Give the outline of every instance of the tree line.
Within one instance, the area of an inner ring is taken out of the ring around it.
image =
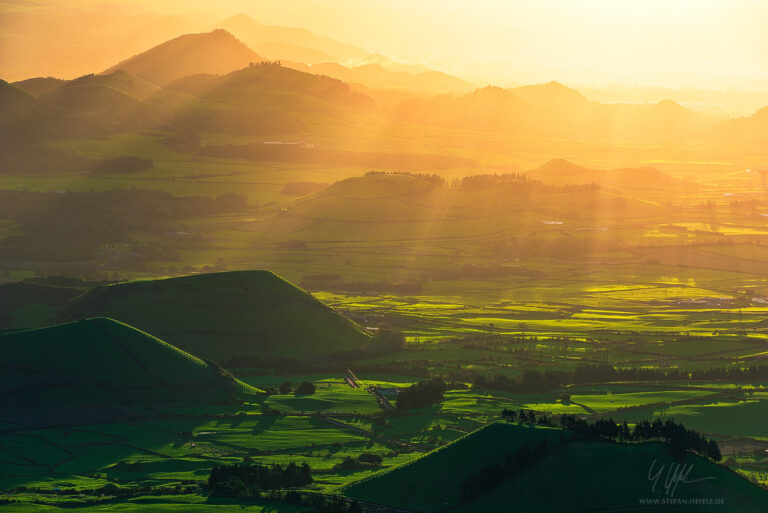
[[[672,455],[677,458],[681,457],[687,452],[692,452],[716,462],[721,461],[722,457],[718,443],[713,439],[708,439],[696,430],[687,428],[682,424],[670,419],[663,422],[658,418],[651,422],[647,420],[641,420],[631,429],[626,420],[620,424],[611,419],[601,419],[591,422],[570,414],[562,414],[559,418],[560,427],[584,437],[605,439],[623,443],[661,441],[669,444]],[[506,408],[501,411],[502,418],[513,423],[516,419],[521,423],[546,425],[550,426],[554,425],[550,417],[542,414],[538,416],[532,411],[522,409],[518,412]]]
[[[685,371],[678,369],[663,370],[659,369],[629,368],[617,369],[610,365],[580,365],[573,371],[551,370],[543,371],[528,369],[516,378],[499,375],[489,378],[480,374],[474,379],[473,388],[514,392],[528,392],[561,387],[568,385],[622,381],[721,381],[740,382],[768,380],[768,366],[757,366],[745,368],[719,368]]]
[[[242,497],[255,495],[261,490],[272,490],[305,486],[312,483],[311,468],[306,462],[300,465],[292,462],[285,465],[275,464],[269,466],[255,463],[247,459],[241,463],[220,465],[212,468],[208,481],[208,486],[213,495]]]
[[[613,440],[619,442],[638,442],[661,441],[668,443],[673,457],[682,458],[686,452],[691,452],[710,459],[716,462],[721,460],[722,456],[717,442],[713,439],[708,439],[698,432],[670,419],[663,422],[658,418],[652,422],[645,420],[637,422],[632,430],[625,420],[621,425],[610,419],[600,419],[592,423],[572,415],[565,414],[560,416],[560,424],[563,428],[584,436]]]

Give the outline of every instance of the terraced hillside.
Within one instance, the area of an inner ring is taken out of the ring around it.
[[[3,419],[24,424],[26,416],[36,424],[45,424],[51,421],[64,422],[68,419],[104,418],[120,413],[121,417],[130,415],[129,410],[182,403],[186,405],[220,404],[258,397],[261,391],[234,378],[216,365],[202,360],[135,328],[108,318],[92,318],[45,328],[11,332],[0,336],[0,405]]]
[[[408,463],[378,473],[344,488],[347,496],[416,512],[454,511],[470,513],[512,511],[528,512],[545,511],[716,511],[759,512],[768,502],[768,493],[725,468],[693,454],[686,454],[684,462],[673,460],[667,445],[659,443],[625,444],[574,438],[570,433],[551,428],[535,428],[497,422]],[[507,455],[513,454],[524,445],[533,446],[543,439],[547,440],[548,450],[533,461],[530,467],[503,480],[498,486],[468,502],[460,501],[460,494],[464,480],[488,466],[501,463]],[[664,487],[670,468],[690,469],[686,479],[680,481],[673,493]],[[674,502],[651,502],[675,499],[721,499],[723,505],[687,502],[684,509],[675,509]],[[648,474],[654,476],[663,469],[656,487]]]
[[[129,282],[95,288],[74,300],[62,311],[61,320],[68,320],[96,316],[108,316],[133,325],[163,339],[190,353],[221,362],[268,360],[287,358],[302,360],[323,360],[337,354],[355,351],[370,341],[370,335],[354,323],[329,308],[308,293],[268,271],[237,271],[155,280]]]

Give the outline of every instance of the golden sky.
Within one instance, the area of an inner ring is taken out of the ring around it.
[[[691,87],[713,89],[768,89],[768,0],[315,0],[142,0],[115,2],[76,0],[50,2],[34,2],[68,7],[111,3],[130,8],[143,8],[190,16],[201,22],[219,20],[244,11],[262,23],[297,26],[378,52],[400,61],[420,63],[478,81],[505,84],[557,80],[572,84]],[[3,3],[22,5],[24,0]]]

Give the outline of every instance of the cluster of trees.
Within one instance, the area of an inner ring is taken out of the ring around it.
[[[490,378],[478,374],[473,383],[474,388],[516,392],[528,392],[560,387],[573,384],[600,383],[618,381],[753,381],[768,379],[768,366],[758,366],[747,368],[719,368],[703,370],[682,371],[678,369],[657,369],[629,368],[617,369],[610,365],[580,365],[573,372],[552,370],[543,371],[528,369],[516,378],[499,375]]]
[[[460,502],[468,502],[486,493],[500,484],[509,477],[526,469],[539,460],[548,452],[547,441],[543,439],[531,448],[528,444],[522,446],[516,453],[508,455],[502,462],[496,463],[483,467],[479,472],[472,475],[463,481],[459,498]]]
[[[281,383],[277,388],[269,387],[265,390],[271,395],[282,394],[290,394],[293,389],[291,382],[287,380]],[[295,391],[296,394],[303,395],[314,394],[316,391],[316,387],[313,383],[306,381],[302,381],[298,386]]]
[[[504,419],[510,422],[514,422],[516,419],[521,423],[531,424],[532,425],[537,424],[545,426],[553,426],[551,418],[545,415],[541,414],[537,416],[534,411],[521,409],[517,413],[513,410],[505,408],[503,409],[501,414]]]
[[[634,429],[630,429],[626,421],[621,424],[617,424],[611,419],[600,419],[593,423],[567,414],[560,416],[560,426],[583,436],[603,438],[623,442],[634,442],[663,441],[670,444],[670,450],[675,457],[681,457],[689,451],[719,462],[723,458],[716,440],[708,439],[698,432],[692,429],[688,429],[671,419],[664,422],[657,418],[653,423],[646,420],[639,421],[635,424]]]
[[[402,172],[393,171],[395,172],[383,171],[368,171],[365,176],[384,176],[401,175],[414,177],[440,186],[447,186],[447,182],[445,178],[440,175],[436,174],[401,171]]]
[[[286,465],[274,464],[270,466],[252,463],[248,458],[243,463],[237,464],[214,466],[211,471],[208,481],[208,486],[212,494],[219,496],[250,496],[256,494],[260,490],[272,490],[305,486],[313,482],[310,466],[306,463],[299,465],[292,461]]]
[[[398,393],[395,406],[399,409],[408,409],[421,408],[437,404],[442,403],[444,399],[444,392],[446,389],[446,383],[440,378],[435,378],[425,381],[421,381],[405,389]]]
[[[364,453],[355,458],[349,456],[345,457],[343,461],[335,466],[334,468],[338,470],[347,470],[359,468],[380,466],[384,459],[379,455],[371,453]]]

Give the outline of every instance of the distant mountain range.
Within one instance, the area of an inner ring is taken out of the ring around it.
[[[249,16],[243,14],[239,14],[214,24],[213,28],[225,29],[244,41],[253,48],[270,44],[273,50],[283,51],[289,49],[297,56],[302,56],[301,62],[316,62],[319,55],[329,56],[331,60],[343,61],[368,57],[369,52],[355,46],[338,41],[328,37],[317,35],[303,28],[273,26],[261,24]],[[274,55],[274,57],[285,58],[281,55]]]
[[[467,92],[470,84],[447,74],[395,63],[383,56],[369,54],[302,30],[265,26],[240,15],[224,23],[229,26],[256,31],[260,45],[276,43],[271,48],[286,48],[284,40],[292,36],[323,54],[332,50],[361,64],[349,67],[333,62],[320,62],[310,65],[298,62],[271,63],[225,29],[176,37],[111,66],[102,73],[68,81],[47,77],[29,79],[0,87],[0,100],[6,116],[0,125],[9,135],[26,133],[44,137],[51,134],[94,135],[146,128],[171,128],[180,126],[216,132],[259,134],[306,134],[308,119],[317,127],[340,116],[347,125],[362,122],[361,116],[378,116],[378,121],[494,133],[545,140],[674,145],[706,143],[713,148],[725,143],[732,148],[762,148],[768,140],[768,110],[764,109],[748,117],[721,122],[715,117],[690,110],[671,100],[642,104],[609,104],[594,102],[575,90],[556,82],[504,89],[493,85]],[[433,95],[438,90],[455,94]],[[281,39],[270,42],[263,38]]]

